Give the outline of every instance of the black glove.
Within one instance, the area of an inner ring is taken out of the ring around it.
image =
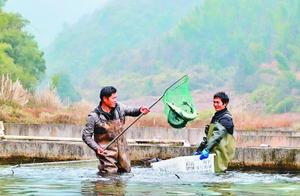
[[[209,129],[209,125],[206,125],[205,128],[205,133],[207,136]]]
[[[196,152],[201,153],[205,148],[207,144],[207,138],[205,137],[203,137],[203,140],[200,144],[196,151]]]

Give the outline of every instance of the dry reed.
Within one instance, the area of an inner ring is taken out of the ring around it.
[[[294,113],[274,114],[267,114],[255,112],[244,112],[242,113],[236,112],[233,113],[234,119],[234,121],[237,129],[250,130],[254,130],[264,128],[284,127],[297,128],[298,126],[297,122],[300,122],[300,114],[298,113]]]
[[[266,114],[255,112],[244,112],[233,110],[232,115],[233,113],[233,118],[236,130],[255,130],[265,128],[287,127],[295,129],[300,131],[300,114],[298,113],[271,114]],[[150,113],[139,120],[134,126],[139,127],[164,127],[169,128],[171,127],[168,123],[166,118],[163,113]],[[198,118],[188,123],[186,127],[189,128],[199,128],[203,127],[210,122],[210,118]],[[128,118],[125,125],[129,125],[132,121],[133,123],[134,118]]]
[[[26,90],[23,87],[21,83],[17,80],[14,82],[12,81],[8,75],[3,75],[1,76],[0,77],[0,100],[17,103],[18,104],[22,106],[26,105],[28,102],[30,97],[30,93]]]
[[[6,122],[25,123],[55,123],[78,124],[83,125],[88,114],[94,107],[94,105],[86,101],[82,101],[75,103],[68,107],[64,107],[60,99],[57,95],[54,90],[48,89],[35,93],[33,96],[24,88],[18,80],[14,82],[7,76],[2,75],[0,78],[0,119]],[[231,106],[235,106],[229,109],[232,113],[236,129],[241,130],[252,130],[264,128],[284,127],[288,127],[300,130],[300,113],[270,114],[265,114],[262,109],[262,106],[250,104],[251,103],[246,96],[235,100]],[[163,112],[152,112],[140,119],[134,126],[141,127],[164,127],[169,128],[170,126],[167,121],[167,119]],[[213,110],[201,110],[197,119],[188,123],[186,128],[196,128],[203,127],[210,122],[210,119],[214,113]],[[134,118],[127,118],[126,125],[128,125],[133,122]],[[27,104],[29,99],[31,104]]]
[[[31,101],[31,105],[35,107],[39,107],[51,109],[59,109],[63,108],[63,105],[60,99],[56,93],[55,90],[49,88],[41,91],[36,92],[32,97],[30,101]]]

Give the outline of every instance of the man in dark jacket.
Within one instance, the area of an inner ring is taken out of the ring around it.
[[[122,132],[125,121],[125,116],[138,116],[143,113],[143,114],[147,114],[150,110],[146,107],[143,106],[138,108],[130,108],[122,104],[117,102],[117,89],[111,86],[107,86],[100,90],[100,102],[99,106],[94,109],[88,116],[86,124],[82,131],[82,138],[85,143],[91,148],[95,151],[96,155],[100,162],[98,168],[100,173],[106,173],[131,172],[131,166],[129,157],[128,152],[128,147],[126,139],[123,135],[118,140],[105,150],[104,149],[107,144],[115,138],[118,134]]]
[[[227,169],[229,162],[233,159],[235,151],[235,141],[233,135],[234,130],[234,126],[232,116],[228,110],[227,106],[229,102],[229,98],[225,92],[219,92],[214,95],[213,100],[213,105],[216,111],[214,115],[211,120],[211,123],[205,127],[205,131],[206,137],[204,137],[200,145],[194,154],[196,155],[200,155],[200,160],[208,158],[210,152],[216,154],[215,161],[215,169],[217,172],[224,171]]]

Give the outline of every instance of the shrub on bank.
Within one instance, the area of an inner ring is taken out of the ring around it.
[[[21,83],[17,80],[14,82],[10,79],[8,75],[1,75],[0,78],[0,99],[2,102],[7,102],[10,104],[14,103],[18,104],[22,106],[26,105],[28,102],[30,97],[30,93],[25,89],[23,87]]]

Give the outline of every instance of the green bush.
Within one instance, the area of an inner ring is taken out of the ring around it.
[[[70,79],[68,75],[64,73],[59,73],[54,75],[53,76],[51,82],[51,87],[55,89],[56,89],[57,92],[60,98],[65,101],[75,102],[81,100],[81,96],[80,95],[76,90],[72,83],[71,83]]]
[[[282,113],[291,112],[293,108],[294,104],[294,98],[290,96],[288,97],[287,97],[283,99],[272,107],[272,110],[270,110],[274,113]]]

